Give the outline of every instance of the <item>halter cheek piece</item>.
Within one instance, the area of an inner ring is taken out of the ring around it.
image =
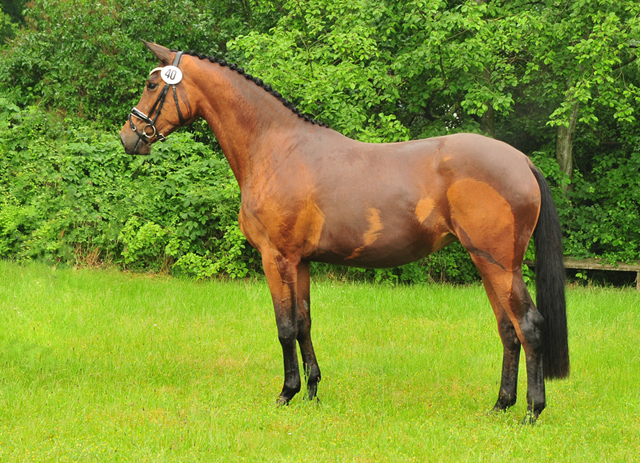
[[[151,108],[148,115],[134,107],[131,111],[129,117],[129,122],[131,128],[144,143],[149,143],[152,138],[156,137],[161,142],[166,141],[166,137],[157,130],[155,123],[159,116],[163,107],[169,87],[173,87],[173,94],[181,126],[186,123],[181,112],[176,89],[176,84],[172,84],[166,83],[160,94],[154,104]],[[147,124],[139,131],[133,122],[132,115],[143,121]],[[173,62],[173,66],[178,67],[183,52],[177,52]],[[155,68],[150,74],[151,74],[163,68]]]

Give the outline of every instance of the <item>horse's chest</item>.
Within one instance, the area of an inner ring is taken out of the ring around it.
[[[311,200],[288,203],[284,202],[269,204],[264,204],[259,208],[253,209],[242,207],[240,212],[239,221],[242,232],[254,247],[260,251],[267,247],[277,250],[282,254],[293,255],[303,258],[309,256],[318,246],[325,224],[325,217],[315,202]]]

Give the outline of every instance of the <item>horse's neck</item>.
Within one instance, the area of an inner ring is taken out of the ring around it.
[[[260,166],[273,161],[273,157],[287,150],[287,143],[297,143],[300,134],[310,129],[311,124],[303,120],[282,104],[276,97],[235,71],[217,64],[200,62],[201,72],[196,75],[195,79],[202,93],[202,103],[199,107],[199,115],[203,117],[212,129],[228,161],[241,188]]]

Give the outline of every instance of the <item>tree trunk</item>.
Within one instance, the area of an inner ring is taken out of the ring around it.
[[[486,134],[495,139],[495,112],[490,100],[485,102],[488,108],[482,115],[480,120],[481,126],[481,130]],[[487,85],[487,87],[491,88],[491,71],[487,68],[485,68],[483,75]],[[484,0],[478,0],[478,4],[484,3]]]
[[[490,104],[490,102],[487,102],[488,106],[488,110],[481,116],[481,130],[490,137],[495,138],[495,112],[493,108]]]
[[[578,103],[573,103],[568,126],[562,125],[558,127],[557,143],[556,148],[556,157],[561,171],[565,173],[570,181],[572,178],[573,165],[572,152],[572,143],[576,125],[578,112]],[[566,193],[567,189],[572,189],[571,184],[562,186],[563,192]]]

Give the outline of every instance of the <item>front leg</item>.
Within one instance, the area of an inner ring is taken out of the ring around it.
[[[291,262],[278,252],[269,250],[263,253],[263,265],[272,297],[274,306],[279,339],[283,350],[284,370],[284,384],[277,402],[283,405],[287,404],[301,389],[301,382],[296,345],[298,335],[297,286],[298,261]]]
[[[321,378],[321,375],[311,339],[310,290],[310,273],[309,262],[300,262],[298,269],[297,292],[298,324],[298,341],[301,352],[307,385],[308,399],[312,400],[316,397],[318,384]]]

